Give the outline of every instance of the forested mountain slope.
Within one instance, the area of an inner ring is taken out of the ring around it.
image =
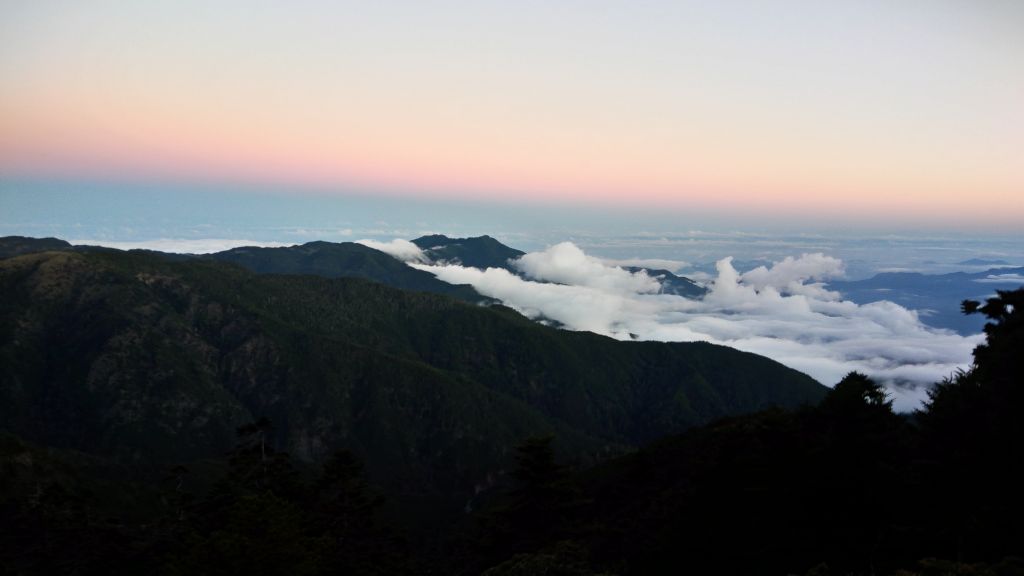
[[[563,439],[570,453],[595,455],[608,447],[636,444],[722,416],[778,405],[791,406],[819,400],[826,390],[808,377],[763,357],[712,345],[621,342],[592,334],[568,332],[538,325],[505,308],[473,305],[442,296],[401,291],[364,280],[257,274],[229,264],[204,260],[171,262],[154,254],[115,252],[46,252],[0,260],[0,427],[37,443],[132,461],[181,462],[221,453],[233,444],[235,427],[266,415],[275,424],[274,444],[311,463],[340,447],[350,447],[366,459],[370,475],[397,491],[441,491],[463,498],[507,461],[509,448],[526,436],[553,432]]]

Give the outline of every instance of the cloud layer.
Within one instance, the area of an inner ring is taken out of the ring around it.
[[[576,286],[591,287],[604,292],[619,293],[657,293],[661,287],[658,281],[644,272],[632,273],[616,266],[608,266],[599,259],[587,255],[571,242],[562,242],[540,252],[529,253],[512,262],[513,266],[520,270],[527,278],[536,280]]]
[[[420,248],[412,242],[402,239],[395,239],[388,242],[377,241],[370,239],[362,239],[355,242],[386,253],[394,257],[399,260],[409,263],[425,263],[430,261]]]
[[[990,275],[982,279],[976,279],[975,282],[982,283],[1005,283],[1018,284],[1024,282],[1024,275],[1013,273],[1009,273],[1003,274]]]
[[[573,330],[586,330],[624,340],[707,341],[765,355],[832,385],[853,369],[886,382],[898,409],[915,409],[926,396],[926,387],[970,363],[972,349],[983,339],[980,335],[965,337],[923,325],[915,312],[888,301],[857,305],[824,288],[820,281],[843,274],[843,262],[822,254],[806,254],[739,274],[728,257],[717,263],[717,275],[709,286],[710,291],[701,301],[657,292],[657,281],[643,273],[633,274],[587,255],[571,243],[561,243],[541,252],[529,253],[514,263],[527,278],[496,268],[482,270],[455,265],[410,264],[417,268],[431,272],[448,283],[470,284],[482,294],[496,298],[530,317],[551,320]]]

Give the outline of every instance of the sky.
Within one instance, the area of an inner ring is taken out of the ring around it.
[[[435,202],[621,207],[805,222],[884,222],[905,228],[967,226],[981,231],[1019,232],[1024,208],[1024,4],[1012,0],[865,2],[782,1],[778,2],[581,1],[289,2],[184,0],[168,2],[0,0],[0,192],[8,206],[42,182],[60,184],[84,197],[94,182],[118,186],[144,182],[172,197],[192,185],[270,188],[287,195],[384,197]]]
[[[284,246],[316,240],[363,241],[450,282],[466,283],[532,317],[621,339],[714,342],[769,356],[831,385],[852,369],[884,381],[901,410],[919,406],[930,384],[966,366],[980,337],[930,328],[919,312],[885,301],[858,305],[827,289],[828,280],[865,278],[886,271],[952,272],[974,257],[1024,263],[1024,3],[1014,0],[811,1],[537,0],[344,1],[182,0],[175,2],[104,0],[0,0],[0,235],[57,236],[73,243],[200,253],[247,245]],[[461,236],[491,235],[528,253],[516,274],[424,260],[406,240],[433,233]],[[665,268],[699,279],[711,292],[700,300],[658,293],[651,278],[619,268],[635,264]]]

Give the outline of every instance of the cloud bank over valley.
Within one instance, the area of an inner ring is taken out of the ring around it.
[[[817,252],[788,258],[741,273],[733,266],[732,257],[717,261],[717,274],[707,285],[709,292],[702,300],[660,293],[658,281],[643,271],[632,272],[587,254],[571,242],[560,243],[510,262],[520,275],[502,268],[477,269],[449,263],[428,263],[423,254],[395,241],[385,251],[450,283],[471,285],[482,294],[499,300],[529,317],[561,325],[568,329],[590,331],[622,340],[705,341],[765,355],[832,386],[853,369],[885,382],[898,409],[914,409],[925,399],[928,386],[969,365],[973,348],[984,339],[981,335],[965,336],[923,325],[916,312],[889,301],[856,304],[824,286],[827,280],[844,276],[843,261]]]
[[[370,239],[362,239],[355,242],[388,254],[398,259],[408,263],[425,263],[430,261],[420,248],[410,241],[402,239],[395,239],[388,242],[378,241]]]

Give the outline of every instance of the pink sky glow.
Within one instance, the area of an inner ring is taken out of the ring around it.
[[[1007,4],[1003,12],[939,3],[920,8],[825,8],[810,2],[789,2],[767,12],[754,1],[742,9],[657,4],[657,11],[609,1],[605,17],[583,7],[555,11],[538,4],[515,8],[451,3],[437,10],[372,8],[315,3],[302,10],[268,6],[148,8],[113,1],[57,7],[27,5],[0,8],[0,176],[7,178],[90,178],[218,181],[332,189],[390,190],[413,196],[758,211],[768,214],[900,218],[923,222],[964,221],[1004,228],[1024,220],[1024,39],[1024,11]]]

